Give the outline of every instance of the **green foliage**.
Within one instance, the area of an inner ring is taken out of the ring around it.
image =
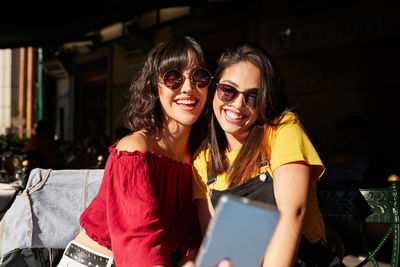
[[[28,138],[28,137],[25,136],[21,139],[16,136],[16,135],[9,133],[11,134],[1,135],[0,136],[0,150],[7,151],[22,151],[25,143]]]

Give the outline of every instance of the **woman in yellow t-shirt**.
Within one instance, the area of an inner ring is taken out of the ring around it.
[[[280,214],[280,219],[265,254],[264,266],[344,266],[340,261],[322,242],[325,232],[324,222],[318,207],[316,191],[316,181],[324,173],[324,166],[295,113],[290,112],[283,84],[278,72],[267,52],[258,46],[246,44],[227,49],[220,57],[215,77],[215,84],[210,85],[211,90],[213,113],[211,117],[209,138],[194,162],[193,198],[196,202],[202,229],[204,234],[210,219],[214,213],[214,207],[222,194],[227,192],[277,205]]]

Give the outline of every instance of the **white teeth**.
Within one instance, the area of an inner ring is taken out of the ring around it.
[[[179,104],[187,104],[185,105],[190,104],[195,104],[196,102],[196,101],[192,99],[193,100],[185,100],[181,99],[183,100],[177,100],[176,102]]]
[[[244,116],[239,116],[239,115],[233,112],[227,110],[225,111],[227,115],[227,116],[233,119],[240,119]]]

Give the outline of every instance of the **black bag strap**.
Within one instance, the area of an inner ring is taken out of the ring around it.
[[[207,186],[208,186],[214,183],[215,181],[216,183],[217,176],[215,174],[211,174],[207,173],[207,184],[206,182]]]
[[[208,186],[214,183],[215,181],[216,183],[217,176],[214,174],[210,174],[207,168],[207,184],[206,182],[207,186]],[[261,167],[266,166],[268,166],[269,162],[267,161],[263,161],[259,163],[260,168]],[[208,167],[208,164],[207,165]]]

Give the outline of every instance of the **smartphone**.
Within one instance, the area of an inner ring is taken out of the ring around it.
[[[270,205],[243,197],[239,197],[231,195],[223,195],[218,202],[215,215],[210,222],[203,240],[198,254],[196,260],[196,267],[211,267],[216,266],[219,261],[225,258],[229,259],[234,267],[257,267],[261,265],[266,248],[278,222],[279,218],[279,213],[275,206]]]

